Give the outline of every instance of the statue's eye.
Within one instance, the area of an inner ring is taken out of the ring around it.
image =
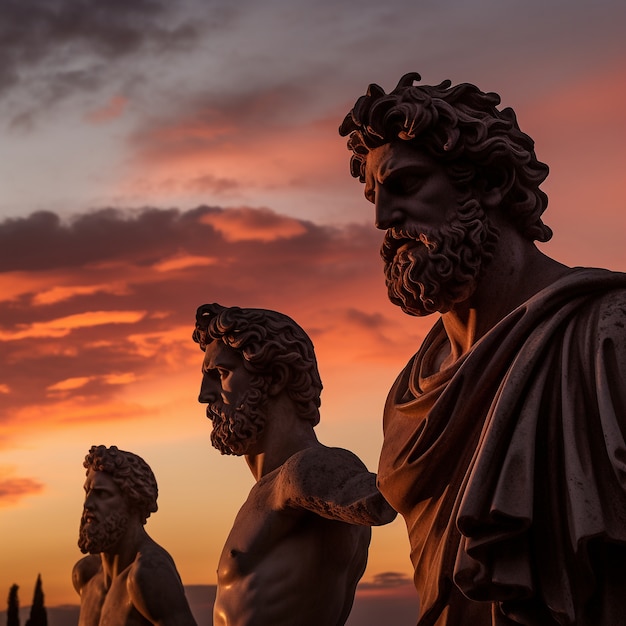
[[[385,186],[389,192],[393,194],[393,195],[402,196],[410,195],[417,192],[423,183],[419,177],[411,175],[400,175],[388,178],[385,182]]]

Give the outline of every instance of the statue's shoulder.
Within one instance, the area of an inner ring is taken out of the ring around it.
[[[352,473],[356,471],[367,471],[365,466],[358,456],[346,449],[334,447],[328,447],[321,444],[300,451],[290,457],[281,468],[281,473],[294,474],[302,474],[307,475],[312,472],[324,474],[332,472],[342,474],[346,472]]]
[[[127,587],[129,598],[133,605],[150,623],[159,624],[180,624],[180,626],[195,626],[195,622],[191,614],[184,592],[183,585],[173,560],[167,551],[148,537],[139,548],[137,555],[129,570],[127,581]]]
[[[141,547],[129,570],[127,582],[129,594],[135,603],[144,601],[156,593],[162,593],[174,583],[178,584],[180,580],[174,561],[167,551],[150,538]]]
[[[167,551],[151,539],[148,539],[140,548],[130,570],[129,578],[133,583],[140,584],[148,582],[155,575],[161,575],[167,571],[175,571],[175,565],[173,559]]]
[[[597,319],[597,334],[599,343],[602,344],[608,340],[626,350],[626,288],[610,290],[602,295],[595,303]]]
[[[79,593],[88,582],[97,574],[102,571],[102,563],[99,555],[87,555],[78,561],[74,566],[72,572],[72,580],[75,590]]]
[[[283,500],[299,499],[305,497],[329,494],[343,488],[347,482],[357,477],[366,477],[375,483],[375,475],[370,473],[360,459],[350,451],[340,448],[327,447],[320,444],[300,451],[290,457],[281,468],[277,483],[278,490],[282,495]]]

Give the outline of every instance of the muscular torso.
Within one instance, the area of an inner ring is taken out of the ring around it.
[[[128,577],[131,565],[119,575],[112,580],[110,588],[106,590],[102,568],[83,586],[81,594],[81,609],[78,626],[150,626],[151,622],[144,618],[136,609],[130,599],[128,588]]]
[[[167,552],[147,537],[138,548],[134,560],[118,571],[105,570],[101,555],[90,555],[82,559],[75,565],[73,573],[74,585],[81,598],[81,606],[78,626],[149,626],[155,624],[163,626],[197,626],[184,594],[184,589],[173,560]]]
[[[361,513],[361,504],[347,503],[343,508],[333,499],[342,500],[335,484],[329,486],[329,502],[320,497],[319,484],[309,486],[302,476],[291,477],[291,467],[286,464],[264,477],[254,486],[236,518],[223,550],[218,566],[218,589],[214,613],[214,626],[339,626],[345,623],[351,608],[356,586],[365,568],[371,532],[370,526],[338,521],[342,511],[351,512],[354,522]],[[372,478],[366,497],[382,499],[375,488],[375,477],[361,465],[357,471]],[[292,485],[292,479],[304,484],[295,488],[298,503],[287,494]],[[386,523],[364,518],[362,523]],[[320,472],[314,472],[317,481]]]

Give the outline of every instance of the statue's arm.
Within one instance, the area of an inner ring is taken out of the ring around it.
[[[142,554],[133,566],[128,578],[128,588],[129,596],[134,606],[148,621],[156,626],[197,626],[188,604],[180,577],[170,556],[159,547],[155,554]]]
[[[279,508],[289,509],[306,510],[326,518],[353,524],[370,526],[387,524],[395,518],[396,513],[386,501],[376,486],[376,474],[370,473],[357,456],[346,450],[322,446],[302,451],[289,459],[281,469],[275,493],[279,501]]]

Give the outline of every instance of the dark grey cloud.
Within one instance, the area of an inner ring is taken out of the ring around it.
[[[141,65],[153,59],[166,59],[167,55],[189,52],[201,37],[210,32],[210,22],[185,10],[189,2],[172,3],[161,0],[97,0],[3,0],[1,4],[2,18],[0,22],[0,97],[7,108],[9,125],[14,128],[28,128],[37,115],[77,94],[87,98],[101,87],[116,91],[140,84],[146,69]]]
[[[140,50],[164,50],[188,47],[199,33],[197,25],[191,20],[181,22],[173,18],[168,3],[161,0],[99,0],[95,2],[88,0],[3,0],[0,27],[0,54],[1,66],[6,77],[0,88],[5,88],[19,80],[21,70],[49,60],[70,63],[75,55],[90,53],[101,59],[113,60],[129,56]]]
[[[78,215],[65,222],[56,213],[45,211],[34,213],[24,218],[9,218],[0,224],[0,271],[35,270],[71,267],[77,268],[87,264],[116,259],[143,264],[155,263],[162,255],[180,249],[195,249],[201,244],[199,237],[215,237],[211,228],[197,229],[197,216],[201,213],[221,210],[206,208],[186,213],[173,209],[167,210],[146,208],[138,211],[126,211],[108,208]]]

